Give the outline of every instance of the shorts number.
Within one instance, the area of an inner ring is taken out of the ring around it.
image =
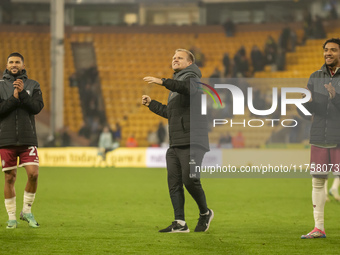
[[[32,146],[27,148],[30,149],[29,156],[36,156],[37,155],[35,151],[36,151],[36,146]]]

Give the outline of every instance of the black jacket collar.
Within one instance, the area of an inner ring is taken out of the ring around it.
[[[18,79],[22,79],[24,81],[28,79],[26,70],[24,69],[22,70],[22,74],[19,74],[21,75],[15,77],[9,73],[9,72],[6,68],[5,71],[3,73],[3,79],[6,80],[13,82],[14,80]]]

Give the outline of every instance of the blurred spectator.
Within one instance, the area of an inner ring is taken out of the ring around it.
[[[253,89],[253,107],[258,110],[265,110],[267,108],[266,103],[266,101],[263,94],[261,92],[259,88],[255,87]]]
[[[223,23],[223,27],[225,31],[227,37],[232,37],[234,35],[235,31],[235,25],[232,21],[232,20],[228,18],[224,24]]]
[[[44,147],[55,147],[56,145],[55,136],[50,134],[47,138],[46,142],[44,143]]]
[[[137,140],[135,138],[133,134],[130,134],[128,138],[127,139],[126,143],[126,147],[137,147],[138,145]]]
[[[233,148],[244,148],[245,146],[244,136],[243,135],[241,131],[239,131],[236,136],[232,137],[232,144]]]
[[[98,145],[99,137],[101,132],[102,126],[100,122],[100,120],[98,116],[95,116],[91,124],[91,131],[90,142],[90,146],[96,146]]]
[[[92,66],[88,68],[79,69],[76,73],[71,75],[69,79],[71,83],[75,84],[75,79],[79,88],[79,92],[83,113],[83,115],[86,116],[88,123],[92,123],[92,122],[95,117],[99,117],[101,124],[106,123],[106,117],[104,111],[104,107],[102,102],[102,98],[100,85],[98,79],[98,71],[96,66]]]
[[[276,110],[271,114],[271,118],[274,119],[280,119],[281,117],[281,96],[279,93],[278,97],[278,101]],[[266,97],[266,105],[271,105],[272,103],[272,93],[268,91],[267,90]],[[274,122],[274,126],[280,125],[279,124],[279,122]]]
[[[101,127],[100,120],[99,122],[99,117],[96,116],[93,120],[93,122],[91,124],[91,134],[98,133],[96,132],[100,131]]]
[[[279,71],[283,71],[285,70],[286,58],[286,53],[284,49],[280,48],[279,47],[277,56],[276,61],[276,70]]]
[[[266,64],[273,65],[271,64],[275,64],[276,60],[277,50],[277,45],[275,41],[272,36],[268,36],[265,45],[265,54]]]
[[[147,139],[149,148],[150,147],[159,147],[159,144],[157,136],[157,132],[152,132],[154,131],[150,130],[148,132]]]
[[[84,121],[83,120],[82,125],[78,132],[78,135],[87,139],[89,139],[91,135],[91,129],[89,125]]]
[[[103,130],[100,135],[98,145],[98,153],[105,161],[106,155],[106,153],[112,150],[113,150],[113,139],[112,134],[108,126],[104,126]]]
[[[222,134],[219,140],[218,147],[220,148],[224,148],[228,149],[232,148],[232,138],[229,132],[224,133],[226,134]]]
[[[246,56],[246,52],[244,46],[241,46],[237,53],[235,54],[234,59],[234,77],[248,77],[249,66],[247,57]]]
[[[295,50],[297,43],[297,35],[295,31],[293,30],[291,30],[290,39],[290,48],[291,52],[295,52]]]
[[[312,24],[313,22],[311,14],[309,11],[305,11],[304,14],[303,25],[304,33],[303,40],[303,44],[305,44],[305,41],[309,38],[311,38],[312,34]]]
[[[114,126],[112,130],[113,137],[115,141],[120,142],[121,140],[121,127],[118,122],[114,125]]]
[[[219,67],[215,67],[214,71],[213,72],[210,76],[209,78],[213,79],[216,78],[221,78],[221,71],[217,68]]]
[[[203,67],[205,63],[205,56],[203,52],[202,53],[201,49],[195,46],[193,46],[190,50],[193,54],[195,57],[195,64],[199,67]]]
[[[78,81],[76,73],[74,73],[70,75],[69,78],[69,83],[70,87],[78,87]]]
[[[67,147],[71,145],[71,137],[69,133],[69,129],[68,126],[65,126],[62,131],[61,134],[61,146],[63,147]]]
[[[280,46],[283,50],[287,51],[289,47],[290,41],[291,31],[289,27],[284,27],[279,38],[279,48]]]
[[[338,19],[337,7],[336,6],[336,1],[330,1],[329,5],[330,4],[329,18],[332,20]]]
[[[54,136],[50,136],[49,139],[50,144],[49,145],[57,147],[65,147],[70,146],[71,142],[71,139],[68,128],[66,125],[65,127],[64,127],[60,129],[55,132]],[[54,142],[54,145],[52,145],[52,142]]]
[[[320,16],[316,15],[315,22],[313,24],[313,38],[317,39],[321,39],[326,38],[326,32],[323,25],[322,20],[322,18]]]
[[[251,52],[251,58],[254,70],[254,72],[261,71],[263,71],[264,67],[264,58],[263,54],[256,45],[254,45]]]
[[[92,84],[94,84],[95,83],[98,76],[98,71],[96,66],[95,65],[90,67],[89,67],[86,72],[88,81]]]
[[[228,77],[230,74],[230,61],[229,54],[227,53],[225,53],[223,59],[224,73],[224,77]]]
[[[98,116],[98,111],[96,98],[92,97],[88,102],[87,100],[87,117],[94,118],[92,117]]]
[[[246,55],[242,55],[240,61],[238,69],[239,73],[241,73],[241,77],[249,77],[249,63],[247,58]]]
[[[162,144],[163,143],[164,143],[166,135],[166,130],[162,122],[160,122],[157,130],[158,145],[161,146]]]
[[[241,56],[246,56],[246,50],[243,44],[238,50],[238,52],[240,55]]]

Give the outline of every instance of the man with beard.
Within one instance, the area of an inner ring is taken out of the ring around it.
[[[207,231],[214,216],[213,211],[207,207],[206,197],[200,181],[199,174],[192,171],[195,167],[201,165],[204,155],[209,149],[207,118],[199,113],[195,112],[195,109],[200,109],[201,92],[197,83],[193,79],[197,80],[201,77],[201,73],[198,67],[195,63],[194,55],[189,51],[185,49],[177,49],[172,60],[172,68],[174,71],[173,79],[162,79],[154,77],[144,77],[144,81],[150,83],[154,83],[162,86],[170,91],[167,105],[164,105],[157,101],[152,99],[147,95],[142,95],[142,104],[146,106],[154,113],[168,119],[169,127],[169,142],[170,148],[167,150],[166,157],[168,177],[168,185],[171,201],[173,206],[175,219],[170,226],[158,231],[165,233],[188,233],[189,229],[185,221],[184,210],[184,185],[197,204],[200,212],[199,219],[194,232],[203,232]]]
[[[315,228],[309,233],[300,237],[303,239],[326,238],[324,226],[324,210],[326,198],[325,191],[325,185],[328,175],[331,170],[335,176],[340,174],[340,106],[340,39],[333,38],[326,41],[323,46],[325,62],[321,69],[313,73],[310,78],[307,86],[310,91],[312,96],[309,102],[304,105],[313,115],[312,124],[310,135],[311,153],[310,168],[312,177],[312,193],[313,211],[315,224]]]
[[[39,165],[39,159],[37,149],[38,144],[36,132],[34,115],[38,114],[42,109],[44,105],[39,83],[28,78],[25,68],[24,59],[20,53],[15,52],[10,54],[7,59],[6,69],[3,74],[3,80],[0,80],[0,153],[2,166],[2,170],[5,174],[5,183],[4,187],[5,205],[9,218],[7,225],[7,229],[14,229],[17,227],[16,212],[16,195],[14,186],[16,179],[17,167],[24,167],[27,173],[28,178],[24,193],[23,208],[20,214],[20,219],[28,222],[29,226],[35,228],[39,227],[31,211],[31,207],[34,201],[37,188],[37,184]],[[17,165],[17,157],[19,157],[19,165]]]

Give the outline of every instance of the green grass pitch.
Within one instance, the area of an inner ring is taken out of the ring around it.
[[[6,229],[7,214],[2,201],[0,220],[0,254],[155,254],[339,254],[340,226],[339,220],[340,204],[333,200],[326,204],[325,220],[327,239],[301,240],[300,236],[312,230],[313,226],[311,195],[311,179],[202,179],[208,202],[208,206],[214,210],[215,217],[207,233],[193,233],[198,217],[198,209],[191,197],[186,192],[186,220],[192,232],[174,234],[158,233],[159,229],[168,226],[174,218],[167,188],[166,169],[124,168],[40,168],[39,185],[35,202],[32,211],[41,226],[38,230],[29,228],[27,223],[21,221],[17,229],[11,230]],[[16,187],[17,195],[17,218],[22,207],[22,200],[26,177],[25,171],[21,167],[18,171]],[[3,189],[4,178],[2,174],[0,182]]]

